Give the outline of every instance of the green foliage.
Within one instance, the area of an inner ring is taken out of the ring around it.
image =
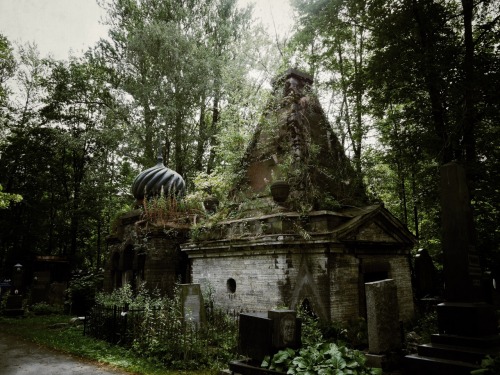
[[[162,297],[158,291],[149,292],[144,285],[140,285],[136,294],[128,284],[108,294],[98,293],[97,302],[107,307],[120,306],[126,306],[130,310],[136,310],[140,311],[135,319],[137,325],[132,333],[133,337],[132,349],[137,355],[152,358],[170,368],[181,369],[216,368],[223,367],[236,353],[237,339],[237,328],[236,321],[220,310],[214,305],[212,293],[206,294],[205,305],[207,316],[207,322],[200,327],[183,318],[179,289],[175,289],[173,298]]]
[[[298,374],[340,375],[360,375],[364,374],[377,375],[382,374],[382,370],[377,368],[370,368],[365,365],[366,360],[362,352],[355,350],[351,350],[344,346],[331,343],[322,342],[307,346],[297,351],[290,349],[283,350],[274,355],[271,360],[268,356],[261,365],[263,367],[293,375]]]
[[[348,346],[354,348],[366,348],[368,343],[367,328],[366,319],[358,317],[359,318],[354,318],[347,322],[321,322],[320,328],[326,341],[333,341],[339,343],[343,343]]]
[[[67,299],[66,303],[69,304],[69,310],[71,314],[83,315],[95,304],[97,291],[102,287],[103,279],[103,273],[88,273],[90,274],[76,275],[70,280],[67,291]]]
[[[13,54],[13,50],[11,44],[8,40],[4,35],[0,34],[0,108],[2,108],[7,99],[8,93],[8,89],[4,85],[8,79],[12,77],[16,68],[16,61]],[[2,114],[3,110],[0,109],[0,119]]]
[[[33,314],[36,315],[50,315],[61,314],[63,309],[62,306],[59,306],[51,305],[45,302],[41,302],[35,304],[28,307],[28,312]]]
[[[302,321],[301,341],[304,346],[308,346],[313,345],[316,343],[324,341],[323,333],[320,327],[320,323],[318,319],[310,315],[304,310],[300,309],[298,312],[298,316]]]
[[[496,375],[500,373],[500,356],[487,356],[482,360],[481,365],[481,369],[479,369],[471,371],[471,375]]]
[[[178,375],[179,371],[169,370],[153,359],[136,355],[134,352],[122,347],[114,345],[83,335],[83,326],[75,326],[67,325],[66,328],[54,329],[50,327],[67,323],[69,318],[64,315],[50,315],[38,316],[32,315],[22,319],[6,318],[0,317],[0,331],[18,336],[41,345],[96,362],[103,365],[124,370],[139,375]],[[213,375],[214,371],[198,369],[194,371],[183,371],[184,375]]]
[[[10,290],[4,293],[3,294],[0,299],[0,315],[2,315],[6,307],[7,301],[8,298],[10,294]]]
[[[346,342],[358,344],[363,332],[366,336],[366,326],[361,319],[347,325],[338,323],[334,324],[320,323],[318,319],[301,310],[298,314],[302,321],[302,348],[298,350],[288,348],[277,353],[271,358],[267,355],[260,367],[290,374],[300,374],[349,375],[363,374],[377,375],[382,374],[382,370],[377,368],[370,368],[365,365],[366,360],[362,352],[347,348]],[[328,342],[333,339],[338,342]]]
[[[159,225],[164,225],[170,222],[177,222],[181,224],[190,224],[198,219],[198,217],[203,218],[206,214],[201,200],[198,195],[192,194],[185,197],[181,197],[166,195],[162,193],[160,196],[148,198],[144,197],[143,208],[143,215],[145,219],[152,223]]]
[[[413,353],[417,351],[417,346],[421,344],[427,343],[431,341],[431,335],[438,332],[437,313],[435,312],[428,312],[418,317],[416,320],[405,325],[404,329],[405,331],[405,339],[404,343],[407,353]]]
[[[18,203],[22,201],[22,196],[18,194],[12,194],[3,192],[3,188],[1,184],[0,185],[0,209],[4,209],[8,207],[11,203]]]

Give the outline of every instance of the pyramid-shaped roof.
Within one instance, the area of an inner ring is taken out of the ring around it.
[[[239,191],[247,189],[249,195],[264,197],[269,194],[268,186],[277,180],[286,180],[290,186],[290,196],[283,206],[293,210],[302,207],[308,206],[309,210],[330,209],[334,206],[339,207],[366,205],[367,200],[361,177],[356,174],[337,137],[330,126],[318,100],[312,91],[313,80],[311,76],[294,69],[289,69],[278,79],[273,82],[273,94],[257,128],[240,166],[245,177],[238,182],[234,189]]]

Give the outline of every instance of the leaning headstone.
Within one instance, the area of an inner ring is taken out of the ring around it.
[[[199,327],[204,324],[206,320],[205,309],[203,298],[199,284],[181,284],[180,287],[182,312],[184,321],[193,323],[194,325]]]
[[[373,354],[380,354],[399,350],[402,346],[400,331],[399,312],[397,294],[397,289],[395,281],[391,279],[378,281],[365,284],[366,295],[367,317],[369,352]]]
[[[272,350],[272,335],[273,323],[270,318],[266,317],[264,313],[240,313],[239,318],[238,353],[254,361],[256,365],[260,365],[265,356],[271,354]]]

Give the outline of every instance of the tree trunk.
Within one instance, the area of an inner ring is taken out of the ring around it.
[[[446,119],[444,106],[440,88],[441,79],[435,67],[435,62],[434,55],[435,55],[433,42],[424,20],[425,16],[423,16],[417,0],[413,0],[413,13],[418,29],[420,46],[424,64],[423,69],[424,78],[431,105],[433,123],[434,127],[434,131],[441,143],[441,150],[438,151],[438,156],[442,164],[450,162],[453,158],[453,149],[448,132],[446,124]]]
[[[210,174],[215,167],[215,157],[216,155],[215,148],[217,144],[217,128],[219,120],[219,104],[220,96],[219,89],[216,89],[213,102],[212,115],[211,133],[210,140],[210,149],[209,158],[207,164],[207,173]]]
[[[203,167],[203,156],[206,143],[206,126],[205,117],[206,109],[205,98],[205,95],[201,98],[199,124],[197,146],[195,160],[195,171],[201,171]]]
[[[464,37],[465,54],[463,66],[464,76],[464,96],[463,135],[463,151],[466,170],[468,183],[471,197],[473,196],[473,189],[475,177],[475,170],[477,155],[475,137],[476,115],[474,85],[474,45],[472,24],[473,18],[473,0],[462,0],[463,13]]]

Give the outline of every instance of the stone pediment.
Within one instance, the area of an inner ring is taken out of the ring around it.
[[[395,242],[393,243],[400,242],[395,238],[394,238],[392,234],[385,231],[378,223],[372,222],[365,225],[360,228],[357,232],[352,234],[352,239],[358,241],[386,242]]]
[[[344,240],[359,241],[380,242],[399,243],[399,241],[394,237],[392,233],[387,232],[377,223],[369,223],[350,233],[350,235],[343,238]]]
[[[394,244],[413,246],[417,241],[413,234],[394,216],[381,205],[377,205],[363,208],[352,212],[353,218],[337,229],[337,238],[343,242]]]

